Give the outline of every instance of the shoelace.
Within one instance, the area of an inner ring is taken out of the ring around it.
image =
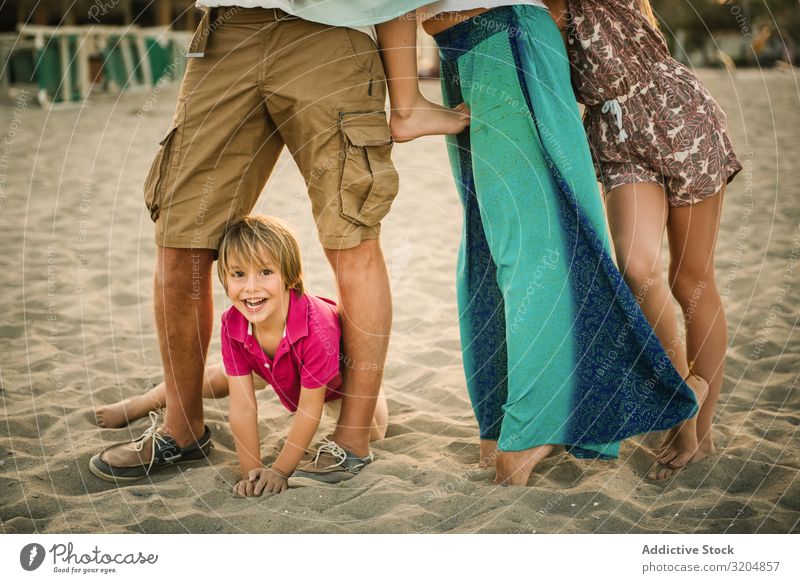
[[[602,113],[610,113],[614,116],[618,131],[618,142],[620,143],[625,142],[628,136],[624,129],[623,130],[622,119],[623,113],[620,105],[617,99],[613,99],[605,101],[601,109]]]
[[[150,410],[149,415],[151,424],[137,441],[134,446],[135,451],[141,452],[144,447],[144,443],[148,438],[152,437],[151,446],[151,459],[147,469],[148,475],[154,461],[157,442],[166,443],[166,439],[157,432],[157,428],[158,416],[156,412]]]
[[[346,451],[333,441],[326,439],[326,443],[319,447],[313,464],[316,465],[320,457],[324,453],[330,453],[334,458],[338,460],[337,463],[329,465],[324,469],[328,469],[340,466],[344,463],[347,457]]]

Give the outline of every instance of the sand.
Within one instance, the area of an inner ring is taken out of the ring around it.
[[[477,469],[477,428],[469,405],[460,358],[454,276],[461,216],[442,138],[433,136],[394,148],[402,189],[384,228],[383,241],[391,273],[395,315],[385,381],[391,416],[388,438],[374,445],[376,462],[358,478],[335,487],[296,489],[271,498],[235,499],[229,492],[237,467],[224,401],[206,401],[206,416],[216,441],[208,462],[155,475],[152,480],[118,488],[93,477],[86,468],[89,457],[108,444],[139,435],[148,423],[142,419],[126,430],[100,430],[93,424],[92,407],[135,395],[162,378],[152,312],[153,227],[142,203],[141,186],[158,142],[170,123],[177,89],[92,98],[88,105],[49,111],[8,101],[0,110],[4,142],[0,154],[0,266],[3,271],[0,316],[0,516],[3,533],[128,532],[167,533],[313,532],[696,533],[783,533],[800,531],[800,489],[798,452],[800,343],[797,327],[800,310],[800,194],[795,171],[800,152],[797,71],[703,71],[702,77],[728,114],[733,142],[747,168],[728,190],[718,252],[718,276],[728,309],[730,346],[715,434],[720,454],[688,469],[669,483],[650,483],[643,478],[660,435],[627,440],[617,462],[581,461],[562,455],[544,462],[526,489],[492,487],[493,471]],[[333,296],[332,278],[316,238],[302,181],[289,156],[283,156],[256,209],[289,219],[300,233],[310,288],[316,294]],[[270,461],[289,423],[275,396],[264,390],[259,395],[264,456]],[[226,299],[216,287],[216,333],[209,353],[219,362],[218,319]],[[426,81],[425,90],[436,97],[438,84]]]

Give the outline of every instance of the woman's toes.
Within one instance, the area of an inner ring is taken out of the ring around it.
[[[667,463],[672,468],[679,469],[685,467],[692,460],[693,454],[690,452],[683,452],[676,456],[672,460]]]

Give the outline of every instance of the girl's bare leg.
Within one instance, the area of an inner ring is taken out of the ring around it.
[[[662,187],[652,183],[622,185],[610,191],[605,200],[609,225],[619,269],[678,372],[684,377],[689,373],[682,341],[679,336],[677,324],[668,286],[663,274],[661,248],[669,212],[666,195]]]
[[[390,128],[395,142],[407,142],[423,135],[440,134],[458,134],[469,125],[469,115],[463,105],[450,109],[427,100],[420,91],[419,86],[416,56],[416,19],[414,11],[403,16],[375,26],[386,76],[391,106]]]
[[[97,425],[102,428],[117,428],[122,427],[137,419],[147,416],[150,412],[163,408],[166,404],[166,389],[163,382],[144,394],[124,400],[114,404],[95,408],[95,416]],[[203,398],[222,398],[228,396],[228,382],[222,365],[214,365],[206,367],[203,385]]]
[[[723,381],[724,361],[727,348],[727,327],[723,304],[715,281],[714,257],[724,192],[724,186],[718,194],[702,202],[689,206],[671,208],[668,224],[668,237],[670,248],[670,281],[673,294],[682,307],[687,335],[687,354],[697,375],[708,380],[708,394],[697,417],[696,426],[697,447],[693,451],[683,450],[666,462],[666,466],[658,471],[657,479],[668,478],[688,464],[697,462],[715,453],[712,428],[714,413]]]
[[[703,379],[694,377],[690,379],[684,344],[679,334],[669,288],[663,275],[661,248],[662,239],[670,214],[666,194],[661,186],[653,183],[641,183],[624,185],[613,189],[606,198],[607,213],[619,268],[677,371],[684,378],[695,393],[698,403],[702,403],[708,391],[707,383]],[[665,464],[697,451],[696,416],[670,430],[659,454],[659,462]],[[656,480],[659,470],[652,470],[648,477]]]

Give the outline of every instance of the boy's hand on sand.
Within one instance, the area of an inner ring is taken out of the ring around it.
[[[249,474],[249,480],[250,484],[254,484],[254,495],[259,496],[263,493],[270,493],[279,494],[288,488],[288,477],[272,468],[260,468],[251,470]]]
[[[254,496],[255,484],[249,480],[244,479],[235,483],[233,487],[233,494],[243,497],[247,497]]]

